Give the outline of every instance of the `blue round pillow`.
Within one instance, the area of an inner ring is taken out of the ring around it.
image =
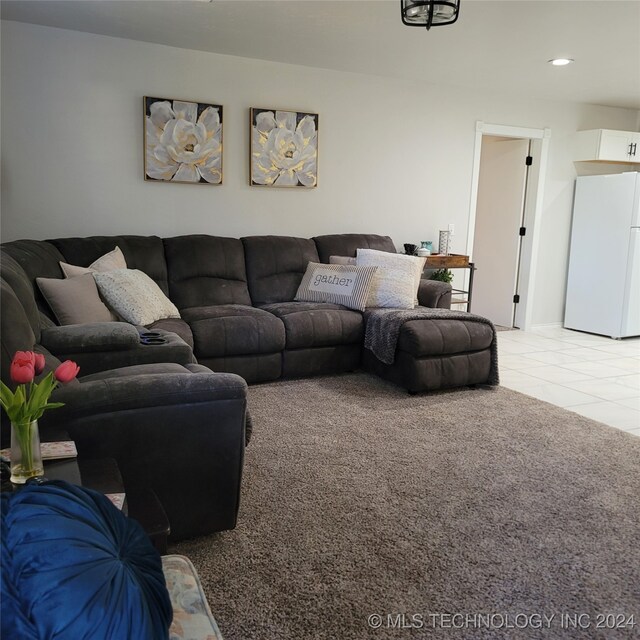
[[[126,517],[102,494],[61,481],[51,481],[40,484],[30,483],[18,492],[2,495],[1,570],[0,575],[2,603],[0,630],[3,638],[97,640],[157,640],[169,637],[168,629],[172,619],[172,610],[159,555],[138,523]]]

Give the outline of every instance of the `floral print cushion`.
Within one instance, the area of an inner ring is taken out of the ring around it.
[[[170,629],[170,640],[224,640],[211,612],[205,596],[197,573],[192,563],[187,557],[179,555],[168,555],[162,557],[162,566],[173,609],[173,619]]]

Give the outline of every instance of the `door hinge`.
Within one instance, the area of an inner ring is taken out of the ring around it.
[[[527,156],[526,159],[526,166],[531,166],[533,162],[533,160],[532,156]]]
[[[520,227],[519,232],[519,236],[525,236],[526,234],[526,227]]]
[[[519,294],[515,294],[513,297],[513,301],[514,303],[518,303],[520,302],[520,298]]]

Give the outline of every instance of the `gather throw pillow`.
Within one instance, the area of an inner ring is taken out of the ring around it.
[[[295,301],[324,302],[338,304],[361,311],[365,309],[367,299],[372,282],[377,269],[375,266],[330,265],[313,262],[309,262],[304,276],[301,282],[295,297]]]
[[[127,269],[127,264],[122,252],[117,245],[113,250],[105,254],[96,260],[87,267],[81,267],[63,262],[59,262],[61,268],[66,278],[70,278],[90,273],[111,271],[119,269]]]
[[[175,306],[165,295],[157,284],[147,275],[141,271],[129,269],[119,269],[114,271],[102,272],[97,272],[93,274],[101,295],[112,309],[127,322],[138,325],[147,325],[159,320],[167,318],[180,318],[180,314]]]
[[[366,307],[374,307],[411,309],[418,305],[417,293],[426,258],[416,257],[368,249],[357,249],[357,266],[377,266],[378,270],[372,283]]]
[[[330,256],[329,260],[329,264],[348,265],[356,265],[356,257],[340,256]]]
[[[67,279],[43,278],[36,278],[36,283],[60,325],[64,325],[114,321],[116,318],[100,298],[97,287],[92,274],[91,273]]]

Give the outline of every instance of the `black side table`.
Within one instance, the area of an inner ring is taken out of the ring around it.
[[[167,541],[170,530],[169,522],[165,512],[158,498],[152,489],[145,488],[126,491],[119,469],[115,460],[109,458],[92,460],[87,460],[79,458],[78,463],[83,486],[105,493],[126,493],[125,503],[122,511],[140,523],[157,550],[162,554],[167,553]]]
[[[167,553],[167,541],[170,530],[170,524],[161,503],[153,490],[146,488],[127,491],[115,460],[108,458],[101,459],[65,458],[66,459],[44,460],[45,479],[61,480],[98,491],[105,494],[124,493],[126,497],[123,507],[123,513],[137,520],[142,526],[156,549],[162,554]],[[3,482],[2,491],[19,490],[19,486]],[[68,440],[71,438],[62,436],[61,440]]]

